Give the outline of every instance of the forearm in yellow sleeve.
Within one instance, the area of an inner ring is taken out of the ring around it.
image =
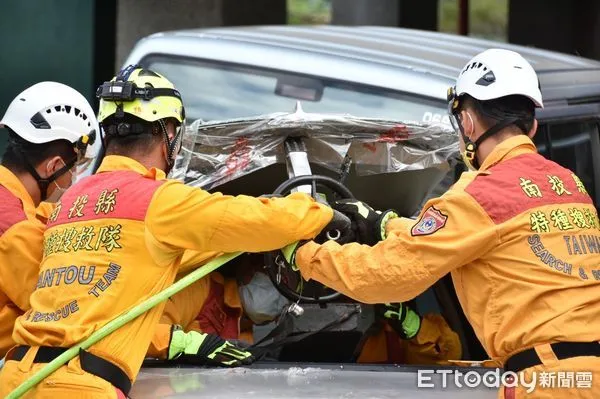
[[[211,286],[211,280],[215,279],[223,282],[223,278],[218,272],[214,272],[209,275],[195,282],[171,297],[167,301],[160,319],[160,322],[156,329],[147,353],[147,357],[166,359],[171,335],[171,326],[175,324],[180,326],[186,331],[188,331],[196,318],[201,311],[209,295]]]
[[[402,229],[409,231],[415,223],[415,220],[413,219],[403,217],[394,218],[389,220],[385,226],[386,230],[386,236],[392,232],[392,231],[396,231]]]
[[[151,358],[155,358],[163,360],[167,359],[168,350],[170,342],[171,334],[171,330],[172,324],[165,324],[161,323],[156,326],[155,332],[150,343],[146,356]]]
[[[179,267],[178,274],[186,274],[197,268],[212,259],[223,254],[224,253],[211,251],[207,252],[203,252],[190,250],[186,250],[183,255]]]
[[[296,262],[306,280],[313,279],[360,302],[372,304],[390,302],[403,302],[412,299],[424,291],[437,280],[437,276],[430,273],[418,256],[409,252],[396,237],[390,237],[373,247],[354,243],[341,246],[334,242],[328,242],[322,246],[310,241],[298,250],[296,257]]]
[[[307,194],[295,193],[283,198],[257,198],[246,196],[226,196],[218,193],[210,194],[202,190],[175,183],[167,183],[157,191],[149,209],[146,219],[147,228],[156,240],[167,247],[188,249],[197,251],[232,252],[240,251],[259,252],[279,249],[295,241],[313,238],[328,224],[334,213],[329,207],[318,203]]]
[[[494,225],[477,204],[466,193],[451,194],[429,201],[425,206],[419,219],[413,222],[413,228],[407,228],[407,221],[390,221],[387,238],[373,246],[362,245],[354,243],[341,246],[332,241],[321,245],[310,242],[299,248],[296,255],[296,261],[305,279],[313,279],[360,302],[370,303],[403,302],[412,299],[424,291],[447,273],[473,260],[497,243],[499,239]],[[432,222],[431,217],[439,214],[439,220]]]

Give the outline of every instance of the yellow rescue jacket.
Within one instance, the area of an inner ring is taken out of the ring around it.
[[[239,251],[259,252],[277,249],[295,241],[315,237],[332,218],[332,210],[316,202],[307,195],[297,193],[284,198],[259,198],[213,194],[165,178],[164,172],[153,168],[149,170],[133,159],[117,156],[106,156],[96,175],[87,177],[66,191],[50,218],[44,237],[44,253],[36,288],[31,297],[31,310],[17,320],[13,336],[17,344],[69,347],[86,338],[119,314],[162,290],[174,281],[184,250],[197,251],[200,255]],[[164,307],[164,302],[123,327],[90,348],[90,352],[119,366],[133,381],[137,375]]]
[[[36,210],[34,202],[19,179],[5,167],[0,166],[0,357],[4,357],[6,353],[14,344],[12,333],[15,320],[30,308],[29,297],[36,285],[39,266],[42,256],[42,243],[45,227],[36,217]]]
[[[575,174],[538,154],[534,145],[527,136],[517,136],[501,142],[487,158],[478,172],[464,172],[458,182],[443,195],[427,202],[418,219],[407,228],[405,220],[392,221],[387,225],[388,238],[372,247],[355,243],[341,246],[331,241],[321,246],[311,242],[301,247],[297,254],[297,262],[305,278],[317,280],[351,297],[367,303],[400,302],[410,300],[424,291],[447,273],[451,272],[456,292],[466,315],[479,339],[490,356],[501,365],[511,354],[542,343],[562,341],[598,341],[600,337],[600,236],[596,210],[581,181]]]

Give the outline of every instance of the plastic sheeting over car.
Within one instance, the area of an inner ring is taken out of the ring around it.
[[[309,161],[339,172],[350,161],[357,176],[363,176],[439,167],[447,169],[449,160],[458,155],[458,137],[448,124],[438,123],[425,123],[359,118],[344,114],[337,115],[327,114],[305,113],[298,102],[295,112],[287,113],[281,112],[247,118],[208,122],[198,120],[187,127],[183,142],[183,150],[177,160],[171,176],[182,180],[189,185],[210,189],[276,163],[285,163],[284,143],[288,137],[301,137],[307,151]]]

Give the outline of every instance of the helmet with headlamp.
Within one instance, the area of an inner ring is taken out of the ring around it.
[[[185,111],[180,93],[168,79],[156,72],[143,68],[138,65],[130,65],[119,72],[117,76],[110,81],[102,84],[98,89],[96,94],[100,101],[98,118],[104,134],[103,138],[105,142],[115,137],[119,137],[143,134],[149,132],[149,126],[160,130],[167,146],[167,164],[172,167],[176,156],[180,150],[185,127]],[[168,133],[166,125],[170,121],[174,122],[177,127],[175,136],[171,138]]]

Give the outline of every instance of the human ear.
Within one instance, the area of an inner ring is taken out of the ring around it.
[[[47,159],[46,162],[44,169],[45,173],[46,173],[46,177],[48,177],[54,174],[55,172],[64,167],[65,163],[64,162],[60,156],[54,156],[54,157]]]
[[[538,123],[537,119],[534,118],[533,122],[532,127],[528,133],[527,134],[528,137],[532,139],[533,139],[536,133],[537,133]]]

